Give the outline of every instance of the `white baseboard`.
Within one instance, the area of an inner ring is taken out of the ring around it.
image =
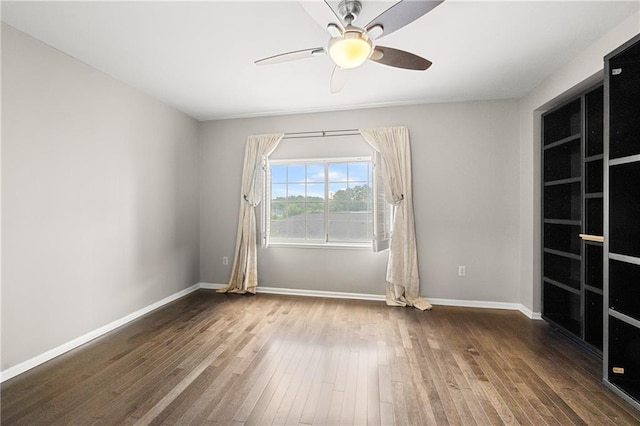
[[[376,301],[385,301],[385,295],[354,293],[311,290],[305,290],[284,288],[259,286],[256,291],[259,293],[289,295],[333,298],[363,300]],[[531,319],[541,319],[540,313],[535,313],[525,307],[521,304],[515,303],[494,302],[451,299],[439,299],[427,298],[432,305],[467,307],[496,309],[515,310],[520,312]],[[200,282],[200,288],[205,289],[219,289],[225,287],[227,284],[208,283]]]
[[[540,313],[535,313],[521,304],[514,303],[479,301],[468,300],[448,299],[437,299],[427,298],[433,305],[450,306],[464,307],[483,308],[494,309],[515,310],[520,312],[531,319],[537,320],[542,319]]]
[[[451,299],[427,298],[433,305],[448,306],[464,307],[481,308],[494,309],[515,310],[519,310],[519,304],[515,303],[496,302],[467,300]]]
[[[226,287],[226,284],[209,283],[203,282],[201,282],[198,284],[200,289],[206,289],[215,290],[220,289]]]
[[[146,314],[199,289],[201,284],[195,284],[163,299],[110,323],[39,355],[5,370],[0,372],[0,383],[10,379],[67,352],[73,349],[110,332]]]
[[[216,290],[227,286],[223,284],[200,282],[122,318],[72,340],[66,343],[30,359],[0,372],[0,383],[10,379],[92,340],[112,331],[148,313],[199,289],[207,289]],[[296,289],[270,287],[258,287],[258,293],[331,298],[376,301],[385,301],[385,295]],[[536,320],[541,319],[541,315],[532,311],[520,304],[512,303],[476,301],[449,299],[434,299],[427,299],[434,305],[482,308],[516,310],[522,313],[529,318]]]
[[[523,305],[519,305],[519,311],[529,318],[535,320],[542,320],[541,313],[539,312],[534,312]]]
[[[374,301],[385,301],[385,295],[367,294],[359,293],[341,292],[310,290],[294,289],[270,287],[258,287],[258,292],[261,293],[299,296],[332,298]]]
[[[256,293],[287,295],[313,297],[319,297],[345,299],[377,301],[385,301],[385,296],[381,295],[357,293],[326,291],[314,290],[292,289],[288,288],[270,287],[259,286]],[[226,284],[208,283],[200,283],[200,288],[205,289],[215,289],[215,290],[226,287]]]

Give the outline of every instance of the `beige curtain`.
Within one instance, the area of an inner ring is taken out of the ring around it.
[[[364,129],[360,130],[363,137],[374,149],[380,153],[382,160],[382,174],[385,187],[385,200],[396,207],[386,277],[387,282],[386,297],[387,306],[413,306],[422,310],[428,310],[432,307],[428,300],[420,296],[414,216],[412,200],[412,186],[411,159],[409,133],[407,127],[385,127],[387,128]]]
[[[236,293],[241,294],[250,293],[255,294],[258,283],[257,276],[257,230],[255,209],[262,200],[264,186],[263,182],[264,174],[263,168],[264,160],[275,150],[284,134],[269,134],[267,135],[255,135],[249,136],[246,144],[243,168],[241,196],[238,227],[235,254],[230,281],[226,287],[217,291],[224,293]]]

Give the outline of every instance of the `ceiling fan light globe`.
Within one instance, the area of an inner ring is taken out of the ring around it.
[[[364,63],[369,57],[373,49],[373,45],[370,39],[363,34],[358,32],[346,32],[342,37],[335,37],[330,40],[329,45],[329,54],[335,64],[344,69],[354,68]]]

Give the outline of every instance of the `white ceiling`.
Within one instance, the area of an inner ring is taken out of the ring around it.
[[[574,56],[638,9],[639,1],[470,1],[448,0],[424,16],[378,42],[383,45],[409,51],[431,60],[435,64],[426,71],[407,71],[369,62],[352,72],[344,91],[336,95],[329,92],[329,79],[333,67],[329,57],[316,57],[294,62],[258,67],[253,60],[288,51],[325,46],[329,36],[296,1],[130,2],[25,2],[2,1],[2,21],[200,120],[403,104],[521,97]],[[363,0],[363,12],[356,23],[363,25],[395,2]],[[338,1],[330,1],[336,9]]]

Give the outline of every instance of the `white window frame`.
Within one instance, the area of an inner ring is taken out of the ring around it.
[[[335,157],[310,158],[302,159],[286,159],[270,160],[266,157],[263,168],[265,175],[262,208],[262,247],[320,248],[345,249],[358,249],[371,250],[375,252],[384,250],[389,247],[394,211],[393,207],[384,201],[384,191],[380,169],[379,154],[374,152],[374,156]],[[324,225],[325,235],[323,240],[290,239],[274,241],[270,236],[271,212],[271,190],[272,186],[271,165],[285,165],[314,164],[325,163],[325,198]],[[348,163],[352,162],[366,162],[371,164],[372,175],[370,180],[372,187],[371,213],[372,225],[372,240],[364,242],[348,241],[329,241],[326,233],[328,229],[328,219],[329,179],[327,170],[330,163]]]

